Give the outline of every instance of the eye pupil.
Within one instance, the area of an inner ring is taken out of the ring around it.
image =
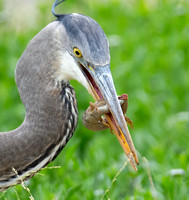
[[[80,52],[79,51],[75,51],[76,55],[80,55]]]

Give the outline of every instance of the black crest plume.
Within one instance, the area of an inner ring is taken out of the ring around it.
[[[53,5],[52,8],[52,14],[56,17],[58,18],[63,16],[65,14],[59,14],[55,13],[55,7],[59,5],[60,4],[66,0],[56,0]]]

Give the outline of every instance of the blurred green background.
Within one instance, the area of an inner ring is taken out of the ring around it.
[[[140,164],[137,173],[133,171],[130,165],[126,163],[126,157],[115,136],[110,134],[109,130],[95,133],[84,128],[81,121],[82,114],[89,104],[93,100],[85,89],[75,81],[71,81],[76,91],[79,110],[79,119],[78,126],[73,137],[57,158],[47,167],[60,166],[60,168],[45,169],[28,181],[26,183],[34,199],[47,200],[80,199],[84,200],[103,199],[140,200],[145,199],[182,200],[189,199],[189,73],[189,4],[187,0],[134,0],[130,1],[122,0],[68,0],[58,8],[57,12],[65,13],[76,12],[90,16],[100,24],[105,32],[110,42],[111,58],[111,69],[118,95],[126,92],[129,96],[129,106],[127,116],[131,118],[134,124],[134,130],[130,130],[134,142],[139,155]],[[0,0],[0,131],[8,131],[17,127],[23,122],[25,112],[17,90],[14,78],[14,74],[16,63],[29,42],[42,28],[55,19],[50,12],[53,1],[37,0],[33,1],[15,0]],[[19,185],[4,193],[0,193],[0,199],[31,199],[30,194]]]

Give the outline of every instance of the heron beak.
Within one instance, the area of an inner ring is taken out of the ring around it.
[[[133,167],[137,172],[137,168],[135,163],[139,164],[134,145],[129,132],[123,112],[120,105],[114,85],[110,69],[110,65],[98,66],[93,66],[91,67],[88,63],[88,67],[83,69],[85,76],[86,76],[91,87],[92,94],[95,100],[97,100],[104,99],[109,108],[109,109],[111,113],[107,114],[106,115],[106,119],[107,119],[111,129],[112,129],[115,134],[125,153]]]

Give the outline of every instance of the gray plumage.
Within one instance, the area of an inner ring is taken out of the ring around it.
[[[68,14],[61,17],[56,21],[51,23],[36,35],[31,41],[22,55],[17,64],[15,76],[17,85],[21,98],[26,110],[25,120],[21,126],[13,131],[0,133],[0,191],[20,182],[20,178],[18,178],[13,169],[17,171],[19,176],[23,179],[33,176],[36,172],[53,160],[71,137],[77,125],[77,106],[74,89],[70,86],[69,81],[61,79],[61,67],[65,61],[63,55],[68,52],[74,59],[76,64],[78,60],[74,58],[73,51],[73,47],[77,47],[82,51],[85,62],[89,62],[98,65],[109,63],[109,49],[106,37],[100,26],[92,19],[86,16],[75,14]]]
[[[91,118],[88,114],[91,115],[96,113],[91,111],[85,113],[84,120],[90,128],[98,130],[107,127],[112,129],[135,170],[137,170],[135,162],[138,164],[138,160],[133,142],[130,135],[120,103],[117,96],[110,70],[110,64],[109,45],[106,37],[100,26],[92,18],[82,15],[74,13],[61,15],[54,12],[54,7],[64,0],[56,1],[53,7],[53,14],[59,18],[48,25],[33,38],[20,58],[17,64],[15,76],[17,85],[21,99],[25,107],[26,112],[24,121],[20,127],[12,131],[0,133],[0,191],[31,177],[55,158],[66,144],[72,136],[77,124],[78,117],[77,104],[74,90],[69,83],[70,79],[75,79],[83,85],[96,100],[103,100],[108,110],[104,113],[107,120],[105,124],[100,116]],[[90,127],[89,119],[96,119],[97,121]]]
[[[108,42],[103,30],[97,22],[91,18],[87,16],[82,15],[75,13],[72,14],[64,15],[60,18],[59,19],[60,21],[64,26],[66,30],[67,36],[69,37],[69,41],[68,50],[70,54],[74,54],[72,50],[74,46],[78,47],[83,53],[83,57],[86,59],[84,60],[90,62],[88,63],[92,63],[95,65],[102,65],[110,63],[110,59],[109,48]]]

